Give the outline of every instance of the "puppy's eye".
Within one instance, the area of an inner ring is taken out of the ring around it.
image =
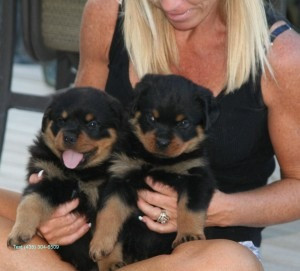
[[[87,122],[87,127],[90,129],[95,129],[99,127],[100,126],[98,122],[94,120],[92,122],[91,120],[88,124]]]
[[[65,125],[66,121],[66,120],[60,117],[56,120],[56,122],[59,127],[63,127]]]
[[[187,120],[183,120],[177,123],[177,127],[181,129],[186,129],[190,127],[190,122]]]
[[[149,123],[155,123],[156,121],[155,117],[150,113],[148,114],[147,115],[147,119]]]

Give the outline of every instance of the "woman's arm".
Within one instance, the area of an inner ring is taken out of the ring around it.
[[[112,39],[117,19],[118,9],[119,5],[117,0],[88,0],[83,13],[80,36],[80,60],[79,67],[75,82],[75,86],[89,86],[99,88],[104,90],[108,75],[109,53]]]
[[[274,71],[276,81],[273,80],[270,75],[262,78],[262,88],[264,100],[268,108],[268,115],[269,131],[273,147],[281,169],[282,180],[280,180],[257,190],[229,195],[223,197],[224,202],[228,202],[229,209],[228,220],[225,224],[235,225],[264,226],[292,221],[300,218],[300,113],[300,37],[294,30],[289,30],[278,36],[274,42],[269,54],[269,59]],[[216,201],[220,195],[216,194]]]

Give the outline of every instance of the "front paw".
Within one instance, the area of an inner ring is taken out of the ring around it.
[[[35,234],[36,231],[37,230],[24,227],[20,228],[14,228],[10,234],[9,234],[7,242],[7,247],[14,248],[17,246],[19,246],[28,242],[32,239]]]
[[[107,257],[113,250],[115,243],[114,241],[109,238],[103,238],[101,239],[92,239],[90,246],[89,254],[91,259],[95,262],[99,261],[105,257]]]
[[[177,234],[176,238],[173,243],[172,246],[173,249],[177,247],[179,245],[186,242],[198,240],[204,240],[206,239],[204,234],[203,233],[201,234]]]

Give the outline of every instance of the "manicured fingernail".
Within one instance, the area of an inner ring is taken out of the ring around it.
[[[44,170],[40,170],[42,171],[39,171],[38,176],[40,179],[42,177]]]
[[[89,228],[91,228],[92,224],[90,223],[88,223]]]
[[[142,216],[138,216],[138,219],[141,221],[143,221],[143,217]]]

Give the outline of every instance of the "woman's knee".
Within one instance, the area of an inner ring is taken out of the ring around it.
[[[189,242],[181,245],[175,249],[172,255],[175,259],[176,263],[174,271],[189,270],[198,270],[200,266],[205,270],[216,271],[228,270],[233,271],[262,271],[263,268],[260,262],[254,254],[250,250],[235,242],[227,240],[208,240],[206,241],[199,241]]]
[[[47,244],[45,241],[38,237],[34,237],[30,243],[30,244],[34,246],[28,246],[33,249],[25,249],[25,245],[19,249],[8,249],[6,245],[7,243],[7,238],[10,232],[14,222],[0,216],[0,262],[1,270],[12,270],[16,271],[25,269],[34,271],[35,270],[63,270],[65,271],[70,270],[70,271],[75,269],[67,263],[61,261],[59,257],[54,251],[46,249],[34,249],[34,247],[44,247],[39,245]]]

